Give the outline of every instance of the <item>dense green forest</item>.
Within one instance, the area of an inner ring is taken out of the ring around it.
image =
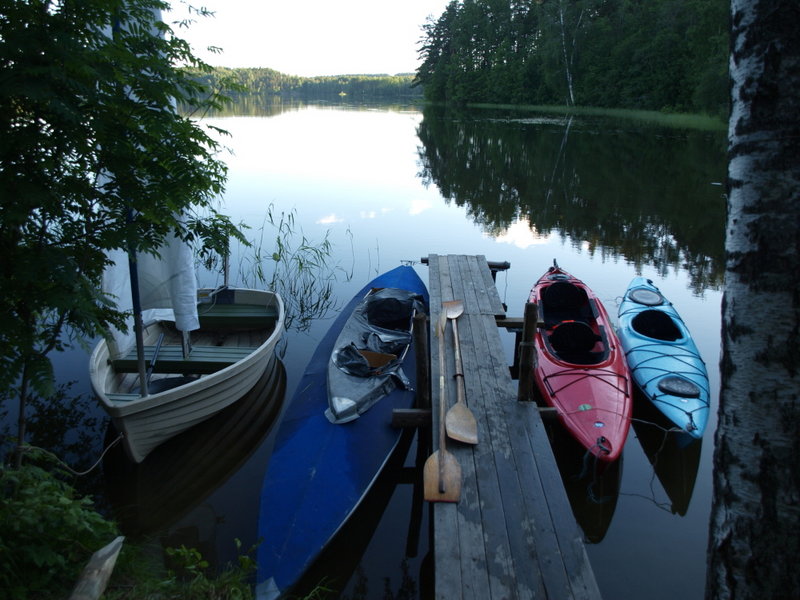
[[[729,15],[728,0],[453,0],[438,19],[430,19],[425,26],[420,53],[422,61],[414,84],[422,85],[426,100],[469,103],[554,104],[704,113],[716,116],[728,115],[728,79],[727,70]]]
[[[305,77],[289,75],[267,68],[233,68],[217,67],[208,72],[196,70],[192,71],[193,78],[215,89],[231,84],[242,93],[267,97],[272,96],[284,98],[315,99],[325,99],[343,96],[358,100],[396,100],[422,98],[422,91],[418,88],[412,88],[413,74],[385,75],[350,75]]]

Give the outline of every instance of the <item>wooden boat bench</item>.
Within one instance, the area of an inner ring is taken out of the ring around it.
[[[240,328],[246,329],[261,328],[273,328],[278,316],[277,308],[261,305],[216,303],[210,305],[198,304],[198,316],[200,321],[201,329]]]
[[[208,374],[218,371],[250,355],[257,348],[251,347],[219,346],[193,346],[189,356],[184,359],[181,346],[161,346],[153,369],[153,373]],[[138,371],[136,350],[134,349],[125,356],[111,361],[114,371],[121,373],[134,373]],[[145,346],[144,352],[147,369],[149,367],[156,346]]]

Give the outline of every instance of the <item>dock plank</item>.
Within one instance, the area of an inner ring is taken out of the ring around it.
[[[484,256],[430,255],[428,259],[432,326],[437,324],[444,301],[461,300],[465,310],[458,323],[467,404],[477,419],[479,442],[475,447],[447,439],[447,449],[454,454],[462,469],[462,495],[459,503],[433,503],[435,598],[516,599],[546,598],[599,600],[600,594],[583,545],[582,536],[572,514],[536,404],[516,401],[516,385],[511,379],[495,319],[504,316],[504,309]],[[453,330],[449,321],[445,331],[445,379],[448,407],[456,401]],[[431,339],[432,381],[438,382],[438,343]],[[438,431],[439,413],[434,409],[432,431]],[[438,406],[438,385],[433,385],[433,406]],[[434,436],[433,449],[438,447],[438,436]]]
[[[535,590],[542,589],[538,571],[518,563],[534,564],[535,557],[519,535],[514,532],[529,527],[528,516],[519,500],[525,491],[521,489],[516,473],[506,420],[503,414],[504,390],[498,384],[494,365],[484,354],[472,350],[467,353],[475,367],[469,371],[470,383],[468,394],[470,403],[476,396],[482,398],[482,406],[475,406],[476,411],[480,410],[486,434],[474,450],[480,473],[479,484],[482,497],[497,499],[483,504],[493,507],[484,520],[485,535],[487,542],[487,551],[493,555],[496,569],[490,573],[496,582],[491,597],[530,598],[536,597]],[[470,330],[473,348],[484,348],[486,343],[485,316],[467,315],[464,319],[464,329]]]
[[[503,469],[498,469],[497,458],[507,455],[508,446],[503,423],[498,420],[497,390],[494,375],[484,353],[478,350],[487,347],[482,324],[486,314],[493,314],[496,308],[489,302],[475,257],[451,257],[451,282],[454,298],[463,301],[465,313],[459,320],[459,330],[463,360],[467,403],[479,419],[479,445],[461,448],[457,457],[464,462],[474,462],[475,481],[467,487],[477,495],[480,489],[481,517],[481,535],[472,534],[481,541],[481,546],[472,546],[465,551],[485,557],[488,568],[489,583],[484,597],[527,598],[525,577],[517,577],[513,557],[520,551],[515,546],[515,537],[509,535],[508,523],[522,517],[514,514],[516,503],[510,506],[500,502],[484,502],[488,498],[501,498],[503,483]],[[469,515],[465,512],[466,527],[469,523]]]

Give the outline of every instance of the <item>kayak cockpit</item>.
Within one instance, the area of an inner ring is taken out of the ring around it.
[[[545,328],[543,338],[551,354],[562,361],[574,364],[584,364],[588,365],[602,363],[609,355],[609,346],[604,326],[598,321],[599,314],[596,305],[583,288],[567,281],[559,280],[541,290],[540,308]]]
[[[328,368],[329,406],[325,413],[330,422],[339,424],[353,421],[395,388],[410,389],[410,383],[402,368],[412,341],[412,329],[414,313],[424,309],[421,296],[413,291],[396,288],[373,289],[356,307],[344,326],[336,342]]]
[[[632,319],[631,323],[632,329],[641,335],[658,340],[673,342],[683,337],[681,331],[670,316],[661,310],[644,310],[638,314]]]

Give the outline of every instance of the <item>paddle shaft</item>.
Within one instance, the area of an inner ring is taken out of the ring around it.
[[[461,468],[455,457],[446,450],[446,407],[447,401],[445,347],[444,340],[447,318],[442,316],[437,326],[439,361],[439,383],[440,387],[439,410],[439,448],[428,457],[423,467],[424,496],[427,501],[436,502],[458,502],[460,498],[461,482]]]
[[[463,302],[459,300],[454,300],[443,303],[447,319],[453,321],[454,355],[455,359],[454,364],[457,393],[457,400],[447,413],[445,420],[447,436],[464,443],[473,445],[478,443],[477,421],[467,406],[465,400],[465,382],[457,321],[464,311]]]
[[[457,381],[457,402],[465,404],[465,387],[463,370],[461,356],[457,322],[457,318],[453,318],[452,321],[454,340],[455,372],[454,376]]]
[[[438,348],[439,354],[440,382],[439,423],[439,442],[440,458],[438,462],[439,474],[439,493],[445,493],[445,464],[444,455],[446,451],[445,445],[446,441],[445,423],[446,401],[445,371],[446,367],[444,358],[445,350],[444,338],[445,334],[444,328],[439,330]]]

